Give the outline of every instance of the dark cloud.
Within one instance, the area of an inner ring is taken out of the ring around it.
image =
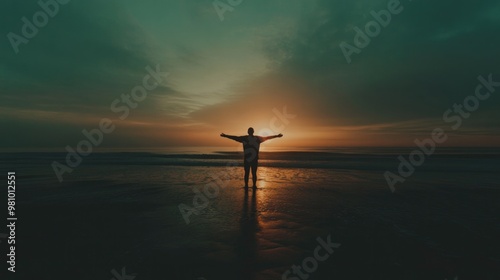
[[[146,73],[145,67],[149,65],[154,66],[163,62],[153,60],[154,55],[148,38],[118,1],[82,1],[74,0],[65,5],[61,5],[55,17],[50,19],[45,27],[40,28],[36,36],[27,43],[19,45],[19,54],[15,53],[6,35],[4,43],[0,45],[0,69],[3,74],[0,78],[0,96],[3,106],[18,107],[42,107],[48,103],[58,110],[65,109],[73,112],[79,108],[83,111],[87,111],[89,107],[109,107],[109,103],[122,93],[129,92],[133,86],[139,84]],[[41,9],[35,1],[9,1],[1,3],[2,23],[0,27],[0,33],[5,35],[11,32],[21,35],[22,17],[32,19],[34,13]],[[25,102],[19,102],[20,98]]]
[[[147,124],[157,122],[181,135],[184,128],[176,123],[177,119],[212,128],[225,122],[237,125],[239,116],[245,115],[249,122],[272,118],[271,108],[286,106],[302,116],[293,122],[305,126],[335,127],[350,130],[366,130],[392,136],[425,134],[429,129],[440,125],[443,112],[474,92],[478,76],[493,73],[494,80],[500,80],[498,48],[500,25],[500,4],[494,0],[466,1],[403,0],[403,9],[360,54],[352,54],[352,64],[347,63],[339,44],[344,41],[353,45],[354,27],[364,28],[365,24],[373,19],[369,12],[387,8],[388,0],[302,0],[246,1],[227,14],[226,20],[221,23],[210,1],[183,0],[175,3],[167,1],[124,2],[117,0],[71,0],[26,44],[21,44],[16,55],[7,36],[11,31],[21,36],[22,16],[31,19],[40,8],[37,0],[13,1],[0,1],[0,32],[3,42],[0,46],[0,129],[11,132],[12,137],[1,142],[1,147],[58,146],[77,141],[84,127],[93,128],[101,117],[115,117],[110,111],[110,103],[142,82],[146,66],[161,65],[162,70],[173,72],[172,65],[177,67],[176,80],[157,89],[135,110],[125,129],[115,135],[109,145],[145,145],[175,139]],[[458,133],[473,135],[498,135],[500,98],[495,95],[480,104],[480,108]],[[242,86],[236,81],[249,61],[263,57],[248,52],[262,39],[271,70],[242,80]],[[182,92],[174,87],[192,90],[198,92]],[[247,108],[259,108],[257,116]],[[210,90],[203,90],[204,82],[210,84]],[[241,65],[241,69],[228,70],[234,65]],[[128,8],[138,8],[134,15]],[[202,79],[215,73],[214,78]]]
[[[425,1],[401,2],[404,9],[400,14],[392,17],[391,23],[358,54],[352,54],[352,63],[348,64],[339,45],[344,41],[354,46],[354,26],[364,28],[365,24],[373,19],[369,12],[387,9],[387,1],[337,1],[319,0],[316,10],[305,12],[296,35],[269,42],[266,49],[271,59],[279,59],[279,67],[276,71],[299,77],[317,89],[316,103],[318,109],[328,113],[331,120],[341,119],[347,124],[365,124],[428,118],[438,118],[451,104],[460,102],[468,95],[474,93],[477,75],[493,73],[500,79],[499,63],[500,57],[496,54],[500,39],[494,35],[500,31],[500,21],[487,16],[490,10],[499,6],[498,1]],[[499,98],[491,98],[481,107],[498,117]]]

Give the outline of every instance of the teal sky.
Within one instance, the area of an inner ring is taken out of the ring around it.
[[[373,19],[369,12],[386,9],[389,1],[281,0],[246,0],[226,13],[222,22],[210,0],[169,0],[121,1],[73,0],[59,7],[58,13],[26,44],[20,44],[17,55],[8,38],[9,33],[22,34],[23,16],[31,20],[40,7],[36,1],[7,1],[0,3],[0,33],[3,37],[0,47],[0,128],[10,136],[0,139],[0,149],[31,148],[64,148],[83,139],[80,131],[97,127],[101,117],[116,120],[117,129],[103,141],[102,147],[218,146],[224,143],[217,137],[220,132],[243,134],[250,125],[265,130],[274,116],[272,109],[285,107],[298,116],[280,130],[289,137],[289,146],[412,146],[414,138],[425,137],[436,127],[450,128],[441,118],[445,111],[474,93],[478,76],[493,74],[493,80],[500,80],[499,32],[500,28],[500,2],[490,0],[472,1],[400,1],[404,9],[358,54],[352,55],[352,63],[347,62],[339,46],[342,41],[354,45],[354,27],[362,28]],[[450,131],[451,138],[448,146],[498,146],[500,89],[484,102],[458,130]],[[166,82],[151,92],[123,122],[110,109],[111,102],[141,83],[148,65],[170,72]]]

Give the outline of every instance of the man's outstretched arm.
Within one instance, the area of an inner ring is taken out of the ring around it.
[[[261,142],[263,142],[271,139],[278,138],[284,137],[283,136],[281,133],[277,135],[265,136],[267,137],[260,136]]]
[[[242,142],[241,137],[237,136],[229,135],[227,135],[223,133],[221,133],[220,136],[223,137],[239,142]]]

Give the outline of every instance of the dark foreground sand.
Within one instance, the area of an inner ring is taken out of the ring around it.
[[[135,276],[134,280],[179,279],[456,279],[500,279],[500,214],[498,174],[490,172],[421,172],[412,177],[393,194],[388,188],[380,171],[276,168],[266,167],[260,169],[259,190],[242,189],[241,168],[180,166],[89,165],[78,168],[61,185],[51,176],[49,166],[18,169],[18,239],[17,273],[1,279],[120,279],[111,271]],[[195,194],[192,189],[196,186],[202,190],[213,174],[222,174],[227,185],[215,198],[209,198],[207,206],[189,217],[190,223],[186,224],[179,210],[179,204],[192,205]],[[291,273],[285,278],[281,276],[294,265],[302,265],[307,259],[310,273],[301,268],[302,276]],[[322,244],[317,238],[337,244],[333,252],[315,249]],[[328,259],[311,261],[316,252]],[[6,242],[1,242],[0,246],[4,256]],[[132,276],[120,278],[131,280]]]

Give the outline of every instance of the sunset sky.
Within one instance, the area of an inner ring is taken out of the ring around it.
[[[402,11],[358,54],[352,54],[352,63],[347,62],[339,45],[344,42],[354,45],[355,27],[363,28],[373,17],[369,12],[387,9],[388,0],[309,0],[246,0],[226,13],[222,22],[211,0],[109,0],[73,0],[59,7],[59,11],[28,43],[19,45],[17,55],[8,38],[9,33],[22,34],[23,16],[32,21],[34,14],[41,9],[35,0],[0,2],[0,32],[3,37],[0,47],[0,149],[64,149],[65,145],[75,146],[83,137],[81,130],[97,128],[102,117],[112,119],[117,129],[106,136],[100,148],[136,148],[234,145],[219,137],[220,132],[243,136],[250,125],[259,133],[283,133],[286,137],[269,143],[270,147],[412,146],[415,139],[429,137],[434,128],[443,127],[451,137],[443,146],[500,146],[500,88],[480,104],[456,131],[443,120],[443,113],[475,92],[479,75],[500,81],[499,37],[500,31],[500,2],[492,0],[470,1],[401,1]],[[147,65],[170,73],[163,84],[154,90],[123,120],[109,108],[113,101],[142,83]],[[292,116],[284,121],[276,113],[286,109]]]

